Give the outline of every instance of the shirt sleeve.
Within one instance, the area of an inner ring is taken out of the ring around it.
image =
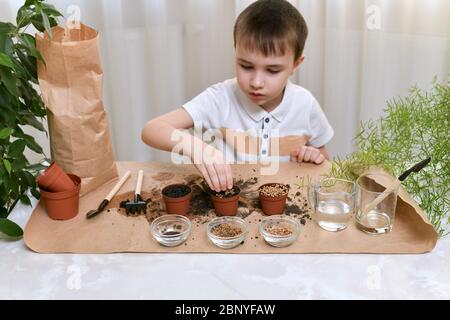
[[[312,106],[310,116],[310,129],[311,137],[309,143],[313,147],[317,148],[321,147],[325,145],[331,140],[334,135],[334,131],[319,104],[316,99],[312,96]]]
[[[228,103],[223,84],[217,84],[208,88],[188,102],[182,106],[186,110],[193,120],[195,127],[201,126],[205,129],[217,129],[223,126],[224,120],[226,119],[228,107]]]

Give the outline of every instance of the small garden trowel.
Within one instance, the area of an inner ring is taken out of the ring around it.
[[[131,214],[132,215],[136,215],[141,213],[145,214],[146,213],[147,203],[140,195],[143,178],[143,170],[139,170],[138,176],[136,184],[135,192],[133,201],[123,201],[120,205],[121,208],[125,208],[127,215]]]
[[[94,217],[103,211],[117,192],[125,182],[127,180],[131,173],[130,171],[127,171],[124,175],[116,184],[110,192],[103,200],[100,204],[97,209],[91,210],[86,214],[86,219],[90,219]]]

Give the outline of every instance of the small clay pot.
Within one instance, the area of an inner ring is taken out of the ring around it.
[[[169,214],[187,215],[189,211],[190,200],[192,193],[192,191],[190,187],[184,184],[173,184],[167,186],[163,188],[162,193],[166,208],[166,212]]]
[[[217,215],[222,216],[235,216],[237,212],[238,204],[240,193],[240,188],[236,186],[232,186],[234,187],[230,190],[218,192],[212,191],[210,193],[214,208]]]
[[[73,174],[68,174],[68,176],[71,180],[74,185],[74,187],[70,190],[58,192],[51,192],[40,187],[41,200],[42,199],[46,207],[48,216],[52,219],[57,220],[66,220],[70,219],[74,217],[78,214],[79,200],[79,193],[81,185],[81,178]]]
[[[259,197],[263,213],[267,215],[276,215],[283,214],[289,190],[289,186],[284,184],[278,183],[268,183],[259,187]],[[261,190],[266,186],[275,186],[273,187],[281,186],[288,190],[284,194],[277,196],[273,196],[261,194]]]
[[[37,178],[37,183],[39,187],[48,191],[53,192],[59,192],[72,190],[76,186],[72,180],[62,169],[56,162],[52,162],[50,166],[41,173]]]

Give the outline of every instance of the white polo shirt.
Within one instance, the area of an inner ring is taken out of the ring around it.
[[[318,102],[309,91],[289,81],[287,83],[282,101],[273,111],[268,112],[248,98],[239,87],[237,79],[233,78],[211,86],[187,103],[183,107],[193,119],[195,130],[203,129],[205,140],[211,140],[214,146],[224,153],[228,163],[239,163],[270,158],[272,160],[289,161],[291,151],[305,144],[318,148],[328,143],[333,136],[334,132]]]

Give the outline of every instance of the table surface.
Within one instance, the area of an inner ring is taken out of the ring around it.
[[[437,299],[450,299],[450,236],[439,240],[434,250],[428,254],[410,255],[357,254],[177,254],[130,253],[100,254],[40,254],[30,251],[22,240],[14,241],[0,238],[0,299]],[[24,228],[33,209],[19,204],[8,217]]]

